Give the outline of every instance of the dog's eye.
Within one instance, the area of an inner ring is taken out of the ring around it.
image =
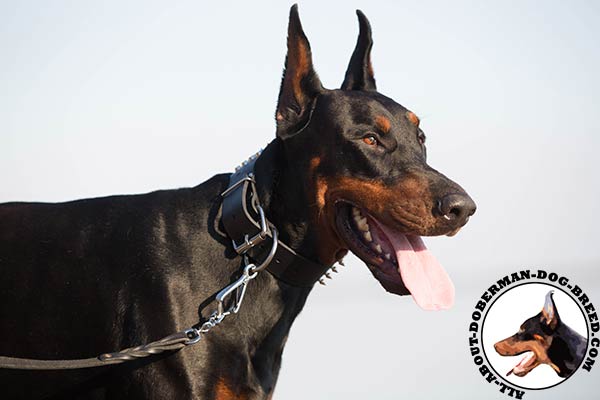
[[[426,140],[426,138],[425,134],[421,131],[419,130],[417,137],[418,140],[421,145],[424,145]]]
[[[378,142],[377,138],[373,135],[368,135],[362,138],[362,139],[364,143],[371,146],[375,146],[379,143]]]

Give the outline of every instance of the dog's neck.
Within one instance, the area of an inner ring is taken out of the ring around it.
[[[331,260],[335,260],[334,254],[323,257],[322,249],[318,248],[318,241],[311,213],[311,206],[310,194],[307,188],[310,183],[306,171],[308,164],[304,164],[299,159],[297,163],[292,164],[284,152],[283,145],[280,139],[274,139],[266,148],[256,162],[255,169],[257,188],[261,202],[269,220],[277,227],[282,241],[306,258],[324,265],[332,265]]]
[[[252,367],[249,371],[249,376],[235,373],[233,369],[225,374],[227,383],[233,393],[243,393],[249,392],[266,394],[271,393],[277,379],[284,345],[293,322],[305,303],[312,288],[299,287],[286,284],[265,271],[249,284],[243,305],[240,312],[233,321],[243,327],[244,337],[240,345],[240,339],[236,336],[221,338],[219,344],[214,344],[209,350],[218,358],[225,352],[238,363],[245,363]],[[285,159],[279,138],[269,144],[255,163],[254,170],[259,198],[267,217],[278,229],[279,239],[305,257],[317,261],[317,251],[310,227],[310,213],[306,198],[303,177],[291,170]],[[225,277],[234,276],[239,269],[239,263],[228,263],[228,272],[219,274]],[[254,349],[251,357],[246,350],[248,347]],[[213,294],[216,289],[211,288],[208,292]],[[215,225],[219,225],[217,215]]]
[[[587,340],[565,324],[559,324],[553,337],[552,343],[548,350],[549,359],[559,368],[559,375],[564,377],[568,376],[578,368],[585,355]]]

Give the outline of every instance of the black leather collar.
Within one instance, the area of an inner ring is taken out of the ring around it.
[[[260,264],[267,258],[272,248],[272,230],[270,229],[266,232],[264,240],[258,239],[259,244],[248,243],[250,239],[260,236],[261,230],[260,216],[258,207],[260,203],[257,192],[254,188],[254,165],[259,156],[258,152],[240,167],[231,175],[228,189],[223,192],[222,215],[222,221],[228,236],[232,239],[237,252],[242,255],[245,249],[242,244],[247,243],[245,247],[249,247],[246,253],[254,263]],[[276,278],[290,285],[301,287],[312,287],[330,268],[307,259],[299,254],[278,239],[275,255],[266,268]],[[266,220],[270,228],[274,226]]]

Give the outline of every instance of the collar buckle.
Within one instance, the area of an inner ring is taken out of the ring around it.
[[[259,214],[260,219],[259,219],[261,230],[250,239],[248,234],[244,234],[244,241],[238,245],[232,238],[232,243],[235,251],[240,255],[242,255],[255,246],[261,244],[267,237],[270,232],[269,226],[268,226],[263,208],[260,205],[256,204],[256,208]]]

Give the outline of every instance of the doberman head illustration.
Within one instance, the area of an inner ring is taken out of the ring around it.
[[[549,291],[546,296],[544,305],[540,313],[524,321],[516,334],[498,342],[494,346],[495,350],[502,356],[513,356],[523,354],[518,362],[506,375],[514,374],[523,377],[542,364],[546,364],[553,368],[560,377],[567,377],[575,371],[583,359],[586,347],[586,339],[564,323],[559,316],[557,308],[553,298],[553,291]]]

